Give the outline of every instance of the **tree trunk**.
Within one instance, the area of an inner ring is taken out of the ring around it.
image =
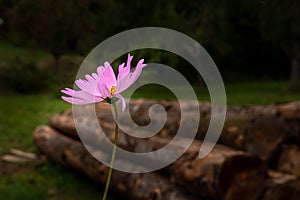
[[[293,52],[291,58],[291,63],[290,86],[291,92],[293,92],[294,93],[299,91],[300,83],[300,62],[300,51],[298,43],[295,42],[293,49]]]

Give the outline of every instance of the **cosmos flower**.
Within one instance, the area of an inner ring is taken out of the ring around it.
[[[104,66],[100,66],[97,68],[97,72],[90,75],[86,75],[85,79],[81,79],[74,81],[80,90],[75,90],[68,88],[60,91],[69,97],[63,96],[62,95],[62,99],[72,104],[81,105],[93,103],[103,101],[111,103],[112,100],[117,99],[122,99],[122,111],[124,111],[126,107],[126,103],[123,97],[120,93],[122,92],[132,85],[139,77],[143,68],[147,65],[143,63],[144,59],[139,60],[135,69],[133,72],[130,72],[131,66],[131,62],[133,57],[129,53],[126,65],[126,67],[124,62],[118,68],[118,73],[117,78],[114,73],[113,69],[109,62],[105,62]]]

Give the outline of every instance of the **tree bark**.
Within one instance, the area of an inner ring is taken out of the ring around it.
[[[261,194],[267,170],[266,165],[258,158],[240,151],[236,151],[222,146],[217,146],[205,159],[199,159],[198,154],[201,142],[195,141],[189,149],[177,160],[172,164],[160,171],[167,176],[170,183],[166,181],[162,184],[173,184],[177,185],[176,187],[182,188],[194,198],[227,199],[240,199],[241,195],[244,194],[246,199],[252,199],[257,197]],[[79,142],[68,137],[66,137],[49,127],[41,127],[36,129],[34,136],[35,143],[50,159],[65,165],[70,166],[83,172],[90,176],[95,178],[103,183],[106,179],[107,168],[100,164],[90,163],[82,163],[82,158],[86,158],[89,153],[81,150],[84,146],[79,147]],[[140,146],[150,151],[154,151],[164,146],[170,142],[170,139],[159,137],[152,137],[148,139],[136,141],[131,137],[131,142],[121,143],[119,144],[127,150],[140,151]],[[120,190],[115,186],[121,183],[129,187],[125,190],[131,190],[132,185],[126,183],[131,175],[118,175],[122,172],[116,172],[118,178],[112,180],[114,187]],[[155,178],[141,178],[145,185],[150,188],[154,185],[159,184],[161,175],[153,172],[151,173]],[[182,142],[177,142],[173,148],[177,150],[182,147]],[[98,169],[105,169],[102,176],[96,173]],[[164,189],[158,193],[165,194]],[[129,197],[133,199],[140,199],[135,197]],[[137,190],[138,194],[142,192]],[[146,177],[151,175],[143,175]],[[124,181],[122,177],[126,178]],[[162,186],[159,188],[166,188]]]
[[[278,154],[277,163],[276,169],[279,171],[282,171],[287,173],[296,175],[296,176],[300,177],[300,149],[299,145],[291,144],[281,147],[283,148],[279,155]]]
[[[192,145],[177,161],[158,172],[153,173],[155,177],[165,177],[167,185],[171,183],[182,189],[184,193],[196,198],[213,199],[238,199],[242,197],[248,199],[280,199],[291,194],[291,198],[297,199],[299,192],[299,178],[300,136],[300,101],[282,104],[261,106],[233,106],[228,108],[226,122],[220,139],[221,143],[250,152],[252,156],[246,153],[217,145],[209,155],[203,159],[198,159],[198,152],[201,145],[201,141],[195,141]],[[137,124],[146,125],[150,120],[148,115],[150,106],[159,102],[166,109],[168,118],[162,130],[156,135],[147,139],[138,138],[127,135],[128,131],[134,134],[140,134],[133,128],[127,127],[126,132],[120,131],[118,146],[128,151],[137,152],[148,152],[157,150],[168,144],[178,129],[180,117],[178,103],[171,101],[147,101],[140,99],[130,102],[131,117]],[[114,140],[114,122],[109,104],[100,103],[95,106],[81,106],[77,124],[83,131],[83,136],[92,141],[105,133],[110,140]],[[52,116],[50,123],[52,127],[60,131],[57,141],[61,140],[62,133],[73,142],[80,142],[77,134],[72,111],[68,110],[60,114]],[[192,114],[182,121],[188,124],[192,119],[194,107],[199,106],[201,110],[201,119],[197,137],[201,138],[206,132],[210,117],[210,104],[185,102],[182,107]],[[257,156],[268,162],[269,166],[273,169],[293,174],[293,176],[280,173],[271,173],[265,182],[267,166]],[[53,142],[48,148],[60,149],[59,143]],[[90,113],[96,108],[97,119],[92,119]],[[181,143],[176,142],[173,149],[181,149]],[[51,158],[52,153],[39,146]],[[98,131],[98,124],[101,124],[102,131]],[[47,134],[41,133],[42,137],[47,139]],[[75,163],[67,165],[77,168]],[[78,169],[84,171],[88,166]],[[153,181],[157,178],[145,178]],[[40,140],[35,136],[35,141]],[[100,152],[106,154],[110,152]],[[125,180],[123,184],[127,185]]]
[[[259,159],[244,152],[231,150],[217,145],[209,155],[202,159],[198,159],[198,151],[201,144],[197,141],[183,156],[176,161],[167,169],[171,175],[171,180],[175,181],[177,184],[188,189],[193,195],[205,198],[239,200],[243,195],[243,199],[257,199],[261,194],[266,175],[267,169],[266,165]]]
[[[299,91],[300,83],[300,62],[300,51],[299,46],[297,42],[294,43],[293,52],[291,56],[291,61],[290,82],[290,86],[291,92],[293,92],[294,93]]]
[[[300,195],[300,180],[295,176],[290,175],[278,172],[270,171],[269,170],[268,177],[268,178],[265,185],[265,190],[260,199],[265,200],[280,200],[285,199],[294,200],[298,200]]]
[[[295,142],[300,140],[300,102],[291,102],[291,103],[272,105],[260,106],[242,106],[228,107],[226,121],[221,135],[218,142],[225,145],[232,147],[239,150],[244,150],[271,162],[278,154],[278,150],[281,150],[283,145],[291,143],[295,143],[295,145],[300,145],[300,142]],[[130,104],[131,116],[136,123],[140,125],[144,125],[148,124],[150,120],[148,116],[149,107],[156,103],[163,105],[167,112],[167,119],[165,124],[158,134],[162,137],[171,137],[176,135],[181,119],[179,107],[177,102],[135,100]],[[188,125],[193,122],[193,112],[195,107],[199,106],[201,110],[201,114],[199,128],[195,132],[197,139],[202,140],[206,133],[210,120],[210,104],[204,103],[187,102],[182,106],[191,114],[184,119],[180,123]],[[76,130],[71,109],[59,115],[53,115],[49,123],[54,127],[65,133],[76,137]],[[109,105],[101,103],[96,106],[98,120],[101,126],[106,127],[113,126],[113,119]],[[82,113],[80,118],[84,121],[89,121],[89,117],[86,113],[91,113],[94,107],[82,107]],[[132,132],[136,132],[133,128]]]
[[[48,126],[41,126],[36,128],[34,135],[34,140],[36,144],[46,155],[50,159],[65,166],[70,167],[83,173],[96,182],[103,184],[106,182],[109,168],[99,162],[89,154],[85,148],[80,142],[65,136]],[[151,173],[139,174],[135,173],[131,174],[118,171],[115,170],[113,173],[110,188],[114,191],[118,192],[128,199],[147,200],[177,200],[196,199],[186,193],[181,188],[170,182],[167,178],[155,173]]]

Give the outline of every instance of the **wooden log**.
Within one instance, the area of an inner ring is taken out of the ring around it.
[[[32,160],[39,160],[40,158],[39,156],[35,154],[30,152],[26,152],[18,149],[10,149],[10,152],[15,155],[21,157]]]
[[[68,109],[63,112],[59,114],[52,115],[49,122],[51,126],[58,129],[64,133],[74,138],[79,139],[76,129],[74,120],[73,118],[73,114],[71,109]]]
[[[184,153],[182,157],[169,166],[162,170],[163,174],[168,174],[169,179],[175,184],[180,186],[180,188],[184,188],[195,197],[217,199],[221,198],[228,199],[239,199],[242,193],[252,197],[258,197],[262,190],[266,171],[266,166],[259,158],[249,155],[244,152],[234,150],[221,146],[217,146],[205,159],[199,159],[198,154],[201,142],[195,141],[189,149]],[[119,145],[123,148],[135,152],[155,151],[169,143],[170,139],[157,136],[142,140],[130,137],[125,140],[121,139],[127,134],[120,132]],[[49,148],[61,153],[63,151],[56,149],[65,148],[66,144],[59,142],[64,136],[56,132],[55,137],[51,142],[47,142],[48,147],[41,146],[40,140],[45,141],[49,137],[49,132],[53,135],[53,130],[48,127],[36,129],[34,136],[37,146],[43,150],[47,155],[51,154],[49,157],[57,162],[64,163],[63,157],[46,149]],[[182,144],[185,144],[184,139],[174,144],[173,149],[177,151],[182,148]],[[112,126],[107,122],[106,133],[112,141],[113,130],[109,130]],[[71,147],[74,140],[69,139],[69,143],[67,146]],[[84,170],[89,166],[86,166],[81,169]],[[77,164],[73,163],[76,169]],[[43,136],[42,139],[37,136]],[[74,156],[69,157],[74,159]]]
[[[288,173],[293,174],[299,177],[300,177],[300,149],[299,145],[293,144],[284,145],[284,146],[282,150],[278,156],[276,169],[279,171],[282,171]]]
[[[299,119],[300,117],[300,101],[296,101],[294,102],[284,103],[276,105],[277,115],[285,119]]]
[[[289,128],[288,123],[274,116],[267,115],[263,116],[258,116],[254,119],[249,122],[245,131],[244,136],[244,144],[245,150],[266,160],[270,161],[275,155],[277,150],[286,142],[292,138],[296,137],[296,133],[292,132]]]
[[[228,107],[226,121],[221,135],[219,141],[219,143],[232,147],[236,149],[243,150],[255,155],[267,161],[270,167],[277,170],[293,174],[299,177],[300,173],[300,141],[300,102],[292,102],[274,105],[252,106],[232,106]],[[210,104],[199,103],[201,114],[200,126],[197,135],[197,139],[203,139],[207,129],[210,119]],[[172,115],[177,115],[179,109],[176,104],[169,104]],[[163,130],[164,136],[173,135],[174,130],[170,131],[168,130],[168,126],[164,126],[167,128]],[[187,105],[191,111],[197,105]],[[188,119],[184,119],[187,123],[192,120]],[[175,124],[177,122],[171,122]]]
[[[278,118],[275,106],[257,106],[253,107],[231,107],[228,112],[224,127],[218,143],[232,147],[239,150],[244,150],[260,157],[268,161],[272,159],[277,149],[282,145],[292,138],[300,138],[300,134],[297,131],[297,127],[300,123],[296,120],[288,121],[282,119],[282,114]],[[180,117],[178,105],[173,102],[165,102],[153,101],[147,102],[140,100],[135,100],[130,105],[130,109],[132,112],[132,118],[137,124],[142,125],[149,123],[148,111],[151,105],[155,103],[162,104],[166,109],[168,113],[168,118],[159,135],[169,137],[176,134],[180,123]],[[67,134],[76,135],[75,125],[72,116],[69,111],[59,115],[55,115],[51,118],[50,123],[52,126]],[[201,113],[199,129],[196,138],[201,140],[205,136],[210,119],[210,109],[209,105],[200,102]],[[109,122],[109,123],[113,122],[110,108],[108,104],[101,103],[96,105],[97,115],[100,123]],[[197,105],[194,103],[185,103],[184,107],[187,112],[192,112]],[[183,120],[183,123],[187,124],[193,122],[193,113]],[[91,107],[82,107],[82,114],[83,116],[92,109]],[[283,111],[277,112],[284,113]]]
[[[277,170],[294,174],[299,175],[300,164],[297,158],[300,151],[290,150],[294,153],[287,153],[285,146],[291,142],[300,140],[299,127],[299,114],[296,113],[300,108],[297,102],[275,105],[246,107],[238,106],[228,108],[228,113],[223,131],[218,142],[239,150],[243,150],[255,155],[267,161],[270,167]],[[171,137],[175,135],[179,125],[178,118],[178,104],[166,101],[156,101],[134,100],[130,105],[133,119],[140,125],[144,125],[149,122],[148,111],[151,105],[158,103],[163,105],[168,113],[168,119],[163,128],[158,135],[165,137]],[[74,137],[78,137],[76,131],[74,122],[71,112],[70,111],[57,115],[51,118],[50,124],[57,129]],[[96,104],[96,106],[98,120],[105,129],[105,132],[111,132],[111,139],[113,136],[113,130],[114,126],[111,112],[110,105],[102,103]],[[202,139],[209,123],[210,115],[210,104],[200,103],[201,113],[201,119],[197,137],[198,139]],[[124,133],[121,137],[119,146],[131,150],[136,147],[129,147],[128,143],[136,143],[135,139],[133,140]],[[90,113],[94,107],[82,106],[82,119],[85,118],[85,121],[89,121],[89,116],[85,113]],[[184,103],[183,108],[187,111],[192,113],[197,104],[193,103]],[[189,115],[189,117],[183,119],[183,123],[189,123],[194,120],[188,118],[194,115]],[[300,147],[300,141],[293,145]]]
[[[290,103],[286,103],[274,105],[250,106],[229,106],[227,110],[227,114],[224,127],[218,142],[225,145],[232,147],[239,150],[243,150],[258,156],[267,161],[275,168],[272,162],[278,154],[278,149],[282,149],[283,146],[293,140],[300,140],[300,102],[292,102]],[[192,112],[198,105],[201,111],[200,123],[196,138],[202,140],[206,134],[210,119],[210,104],[199,102],[182,102],[186,111]],[[179,115],[179,106],[173,102],[163,102],[162,105],[167,108],[168,116],[174,120],[169,120],[169,124],[176,124],[178,129],[180,117],[174,117],[174,115]],[[167,136],[176,134],[176,128],[169,129],[170,125],[166,123],[160,134]],[[139,113],[146,116],[147,112],[142,112],[141,110],[145,109],[144,106],[139,105]],[[192,122],[194,120],[186,118],[184,119],[184,123]],[[292,159],[289,155],[290,163],[293,163]],[[299,141],[296,145],[300,147],[300,143]],[[138,103],[143,104],[143,100]],[[296,167],[300,168],[297,164]],[[151,106],[149,103],[147,106]]]
[[[268,176],[268,178],[265,184],[265,190],[263,193],[261,197],[262,200],[280,200],[285,199],[294,200],[298,200],[300,195],[300,181],[296,176],[282,173],[279,172],[269,171]]]
[[[34,140],[36,144],[47,156],[50,159],[65,166],[71,167],[84,173],[93,180],[103,184],[106,182],[108,171],[108,167],[100,163],[90,155],[81,143],[69,137],[66,137],[50,127],[46,126],[39,126],[34,133]],[[158,174],[154,173],[137,174],[137,173],[130,174],[114,170],[111,182],[111,186],[112,191],[116,191],[128,199],[147,200],[178,200],[195,199],[190,195],[186,194],[183,190],[174,184],[173,184],[166,178]]]
[[[198,152],[201,142],[195,141],[189,150],[180,158],[172,164],[168,170],[171,175],[171,179],[181,186],[188,188],[191,193],[197,196],[216,199],[228,199],[232,200],[237,199],[256,199],[260,196],[263,186],[267,169],[266,165],[258,158],[241,151],[237,151],[218,145],[205,158],[201,159],[198,158]]]
[[[18,149],[10,149],[11,154],[2,155],[0,158],[0,160],[11,163],[29,163],[40,164],[44,162],[45,161],[45,157],[42,155],[38,155],[30,152],[26,152]]]
[[[16,156],[17,155],[12,155],[6,154],[8,155],[4,155],[0,157],[0,160],[3,161],[10,163],[29,163],[40,164],[44,162],[44,159],[42,157],[39,159],[35,159],[35,160],[24,157]]]

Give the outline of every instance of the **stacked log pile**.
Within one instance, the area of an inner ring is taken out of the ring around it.
[[[163,200],[200,199],[282,199],[282,197],[289,197],[289,199],[297,199],[300,194],[300,182],[299,178],[300,154],[299,144],[300,128],[300,103],[296,102],[285,104],[262,106],[241,107],[237,106],[228,108],[226,122],[218,144],[208,156],[203,159],[198,159],[198,153],[210,119],[210,103],[185,102],[181,106],[191,113],[190,117],[193,117],[193,110],[197,105],[201,111],[199,128],[196,134],[197,139],[179,159],[159,171],[139,174],[122,172],[115,170],[113,174],[111,188],[128,199],[146,199]],[[55,115],[50,119],[50,126],[38,126],[34,132],[34,140],[39,149],[43,151],[49,159],[66,166],[81,171],[98,183],[105,184],[108,172],[108,168],[90,155],[81,142],[77,133],[71,109]],[[118,146],[128,151],[135,152],[145,152],[157,150],[168,144],[177,131],[182,120],[187,123],[193,121],[193,119],[180,119],[180,111],[178,103],[174,101],[159,101],[138,99],[131,102],[129,107],[133,120],[140,125],[147,125],[150,121],[148,111],[152,104],[161,104],[167,112],[167,119],[164,126],[159,133],[152,137],[144,139],[129,136],[121,130],[118,140]],[[114,139],[114,121],[109,105],[102,103],[81,107],[82,114],[80,119],[82,128],[92,140],[96,137],[100,138],[101,134],[106,134],[111,141]],[[96,107],[98,120],[94,123],[89,114]],[[109,157],[111,153],[97,149],[101,154]],[[174,145],[174,149],[180,148],[180,143]],[[97,129],[98,122],[101,126],[102,130]]]

